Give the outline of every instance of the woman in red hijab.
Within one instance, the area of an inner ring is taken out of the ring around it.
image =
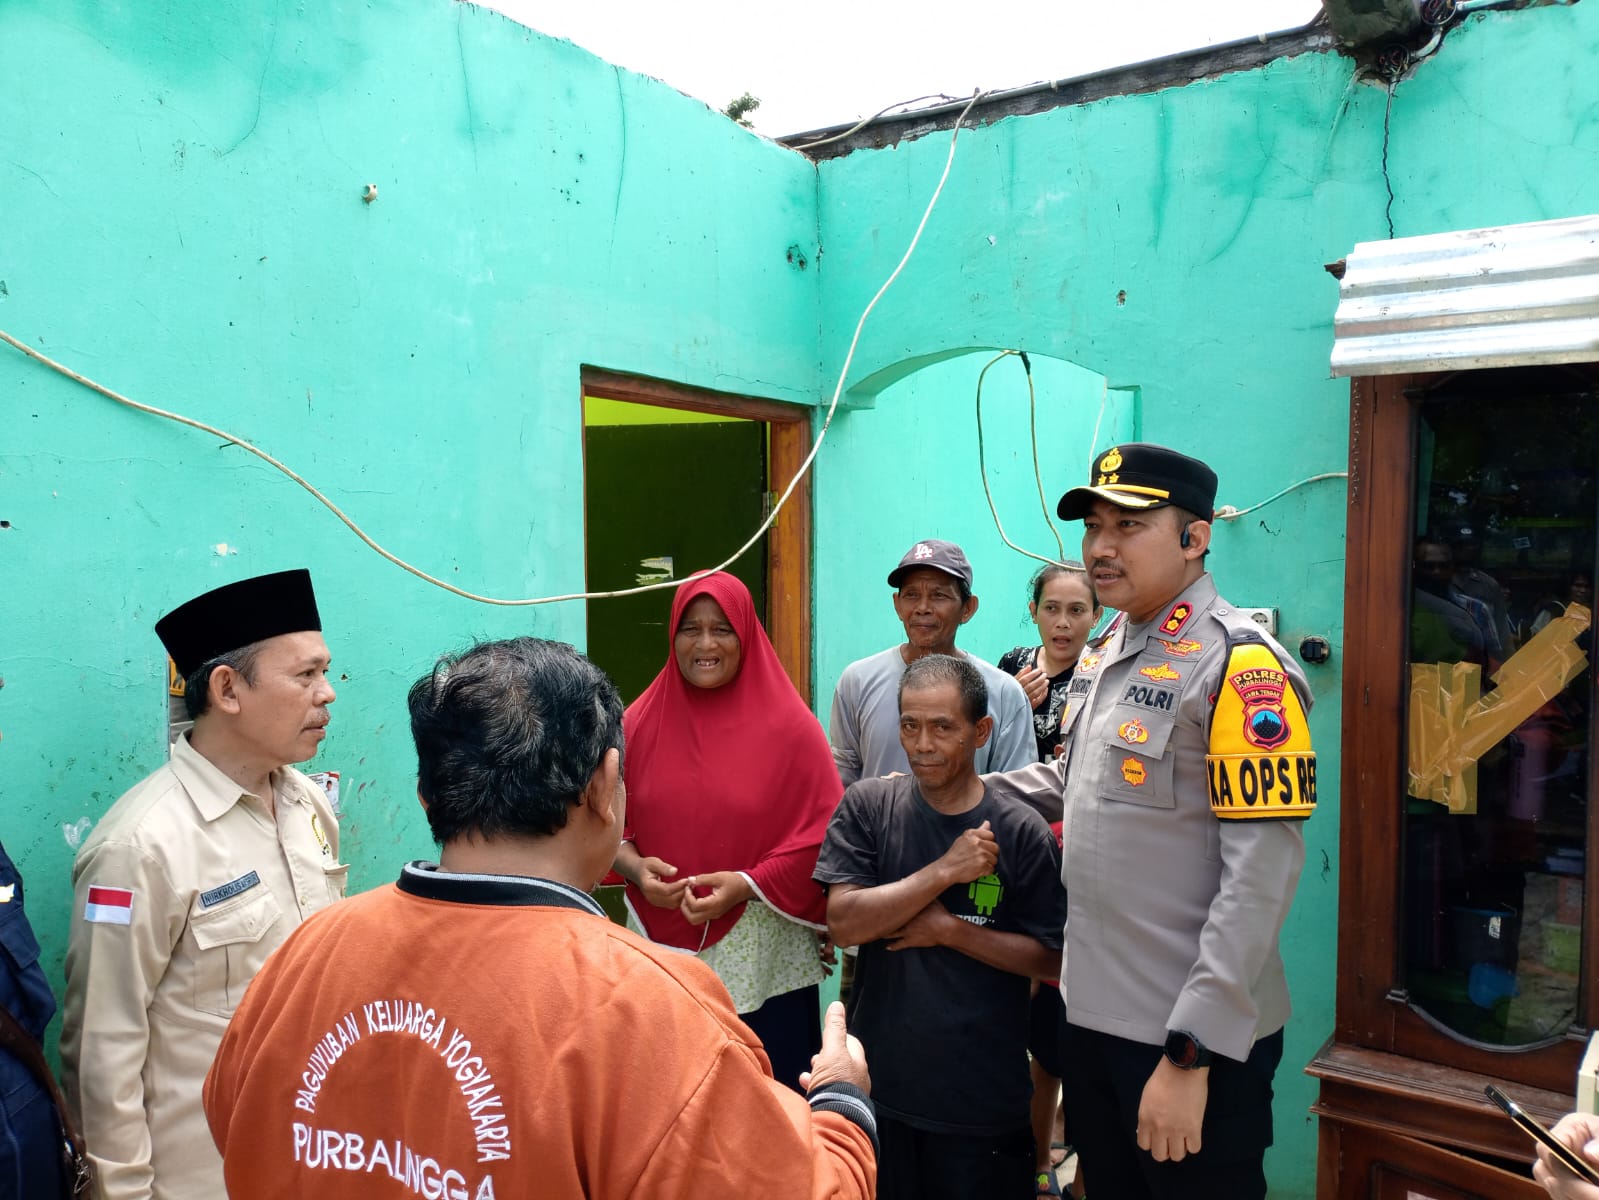
[[[723,978],[742,1017],[763,1040],[778,1080],[795,1087],[821,1042],[818,985],[824,974],[825,892],[812,878],[820,846],[842,789],[825,734],[786,676],[743,583],[723,572],[690,577],[675,593],[672,607],[670,659],[652,683],[624,714],[628,828],[614,866],[626,880],[631,922],[653,941],[697,954]]]

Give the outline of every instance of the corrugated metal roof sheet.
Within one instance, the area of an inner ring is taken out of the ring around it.
[[[1599,215],[1358,244],[1348,258],[1341,283],[1331,363],[1334,377],[1599,360]]]

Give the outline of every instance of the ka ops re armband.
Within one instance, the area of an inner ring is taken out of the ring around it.
[[[1226,821],[1304,819],[1314,811],[1316,796],[1316,764],[1304,709],[1291,679],[1271,647],[1244,634],[1244,639],[1230,642],[1228,658],[1213,714],[1206,762],[1212,814]]]

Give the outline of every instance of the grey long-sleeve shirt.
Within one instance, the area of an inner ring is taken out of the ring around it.
[[[862,778],[909,772],[909,763],[899,741],[898,685],[906,665],[899,646],[851,663],[842,674],[834,694],[829,723],[829,739],[841,779],[846,787]],[[981,773],[1012,770],[1034,760],[1036,753],[1031,707],[1018,681],[978,657],[957,651],[981,671],[989,692],[988,712],[995,724],[987,745],[978,751],[976,769]]]

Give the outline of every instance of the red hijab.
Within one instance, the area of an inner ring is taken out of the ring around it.
[[[688,578],[675,592],[668,629],[668,663],[625,714],[628,835],[641,855],[657,857],[678,868],[677,878],[716,871],[742,871],[753,880],[760,898],[787,918],[820,928],[825,925],[825,891],[812,877],[829,820],[841,798],[842,786],[823,730],[792,685],[756,615],[749,590],[734,576],[718,572]],[[676,631],[690,602],[708,594],[722,609],[739,638],[741,657],[737,676],[719,688],[703,689],[684,680],[672,651]],[[679,910],[656,907],[630,882],[627,889],[632,909],[652,941],[695,951],[719,942],[743,914],[743,903],[706,926],[689,925]]]

